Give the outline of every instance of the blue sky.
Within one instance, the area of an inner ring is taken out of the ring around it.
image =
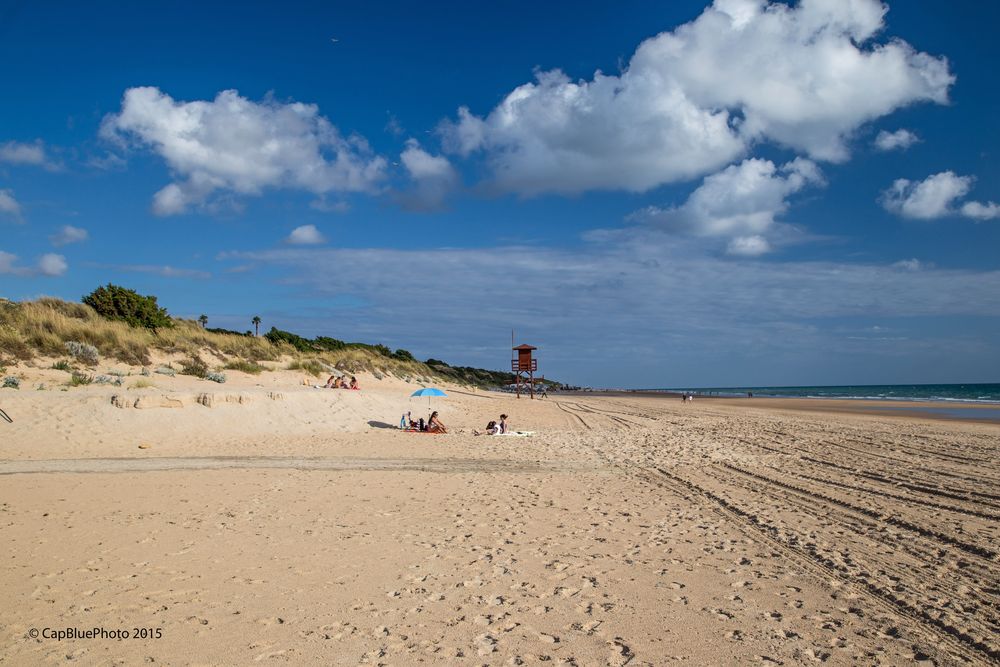
[[[231,4],[0,3],[0,62],[7,63],[0,128],[0,295],[17,300],[52,295],[74,300],[107,281],[153,294],[177,316],[209,315],[211,325],[246,330],[253,315],[284,330],[405,347],[419,356],[493,368],[506,364],[510,332],[540,348],[540,367],[549,377],[598,386],[680,386],[997,381],[1000,377],[1000,252],[998,47],[988,30],[1000,17],[994,3],[875,2],[721,0],[704,2],[539,3],[341,3],[253,4],[234,12]]]

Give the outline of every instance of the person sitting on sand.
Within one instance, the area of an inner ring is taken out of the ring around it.
[[[356,377],[352,376],[350,382],[349,389],[354,390],[360,390],[360,387]]]
[[[446,427],[440,420],[438,417],[438,412],[434,411],[430,416],[427,425],[427,431],[437,433],[447,433]]]
[[[328,379],[325,385],[323,385],[323,388],[332,388],[334,387],[334,383],[337,377],[338,376],[331,375]]]
[[[485,432],[480,432],[476,430],[473,431],[473,435],[477,436],[482,435],[495,435],[499,434],[499,428],[496,421],[492,420],[487,424]]]
[[[508,426],[506,421],[508,416],[505,414],[500,414],[500,420],[497,425],[498,430],[498,434],[507,434]]]

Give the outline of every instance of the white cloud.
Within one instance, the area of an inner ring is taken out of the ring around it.
[[[960,211],[963,216],[979,220],[986,220],[1000,217],[1000,205],[991,201],[984,204],[977,201],[971,201],[966,203],[961,207]]]
[[[413,183],[413,188],[398,195],[399,202],[406,208],[413,210],[435,210],[441,208],[446,197],[458,184],[459,180],[457,173],[447,158],[440,155],[432,155],[423,149],[416,140],[410,139],[400,157],[401,162]]]
[[[326,239],[315,226],[310,224],[297,227],[289,234],[286,240],[289,244],[304,245],[314,245],[324,243]]]
[[[968,194],[975,180],[973,176],[959,176],[950,170],[932,175],[921,181],[911,181],[907,179],[897,179],[889,189],[882,192],[881,204],[889,211],[908,218],[929,220],[951,215],[959,215],[978,220],[986,220],[1000,217],[1000,205],[993,202],[968,201],[959,206],[957,202]]]
[[[87,165],[93,168],[105,171],[112,171],[124,169],[127,163],[125,159],[118,155],[107,150],[103,155],[91,157],[85,161]]]
[[[805,0],[794,6],[757,0],[718,0],[693,21],[644,41],[619,77],[596,72],[592,80],[572,81],[559,70],[539,73],[535,81],[516,88],[484,118],[462,107],[456,120],[443,123],[441,130],[446,148],[463,156],[482,150],[491,168],[494,188],[531,195],[543,192],[576,193],[593,189],[647,190],[661,184],[698,177],[742,156],[755,141],[774,141],[822,160],[846,160],[846,141],[860,126],[906,105],[922,101],[945,102],[953,79],[946,60],[921,53],[897,38],[878,44],[872,39],[883,27],[885,8],[878,0]]]
[[[11,141],[0,143],[0,162],[17,165],[26,165],[39,166],[49,169],[54,169],[55,165],[47,157],[44,144],[39,140],[32,143],[26,143]]]
[[[13,192],[8,189],[0,189],[0,214],[5,214],[11,217],[16,221],[22,222],[22,213],[20,204],[15,198]]]
[[[154,196],[153,211],[159,215],[177,214],[204,203],[217,191],[256,196],[267,188],[287,188],[303,190],[317,194],[376,191],[386,167],[384,158],[375,156],[365,140],[357,136],[345,137],[320,113],[316,105],[300,103],[281,103],[269,98],[259,102],[250,101],[233,90],[221,91],[213,101],[178,102],[155,87],[130,88],[125,92],[120,113],[109,115],[102,124],[102,136],[117,141],[131,140],[156,152],[166,161],[176,180],[163,188]]]
[[[733,255],[754,256],[769,252],[772,246],[764,236],[775,230],[776,218],[788,210],[788,196],[810,185],[823,184],[822,176],[816,164],[801,157],[779,167],[769,160],[749,159],[707,177],[682,206],[667,209],[649,207],[631,215],[630,219],[642,221],[666,229],[698,236],[732,238],[727,251]]]
[[[928,267],[928,265],[915,258],[910,259],[902,260],[892,263],[891,267],[907,271],[918,271]]]
[[[882,193],[881,204],[889,211],[908,218],[919,219],[931,219],[941,217],[954,212],[952,205],[954,201],[965,196],[971,189],[973,178],[966,176],[957,176],[953,171],[945,171],[928,177],[922,181],[913,182],[907,179],[897,179],[890,188]]]
[[[728,323],[742,320],[827,317],[883,314],[887,317],[959,314],[1000,316],[1000,271],[930,270],[907,272],[891,266],[821,262],[740,262],[693,253],[691,247],[652,234],[622,242],[594,243],[570,251],[512,246],[468,249],[421,248],[412,250],[316,248],[293,248],[222,254],[221,260],[285,266],[293,272],[295,285],[305,285],[321,294],[348,293],[359,295],[393,319],[404,333],[417,321],[439,323],[426,330],[429,336],[440,330],[440,322],[468,320],[471,311],[486,330],[505,321],[537,322],[538,327],[547,330],[554,321],[573,321],[570,331],[607,331],[606,322],[615,318],[649,322],[637,330],[661,333],[672,326],[687,327],[707,318]],[[512,300],[507,297],[525,283],[532,285],[532,300]],[[412,266],[433,266],[437,269],[413,281]],[[338,281],[330,282],[328,266],[339,266]],[[955,288],[970,290],[963,299],[954,299]],[[424,305],[429,297],[435,298],[435,309],[428,313]],[[481,303],[493,303],[496,307],[482,311]],[[631,335],[625,324],[614,328]]]
[[[4,251],[0,251],[0,274],[14,274],[19,270],[16,268],[17,256],[13,254]]]
[[[212,273],[202,270],[173,267],[169,265],[123,264],[88,263],[87,267],[122,272],[150,274],[166,278],[208,279],[212,277]]]
[[[42,255],[39,259],[36,267],[26,267],[18,265],[18,256],[0,250],[0,274],[6,274],[30,277],[39,275],[51,277],[62,276],[68,268],[65,258],[61,255],[51,253]]]
[[[65,225],[56,233],[49,236],[50,242],[57,247],[84,241],[88,239],[89,235],[86,229]]]
[[[64,256],[58,254],[48,253],[41,256],[38,263],[38,269],[41,274],[47,276],[60,276],[64,274],[69,267]]]
[[[310,203],[310,208],[323,212],[332,213],[338,213],[342,214],[348,212],[351,208],[349,203],[345,201],[329,201],[322,197],[311,202]]]
[[[903,150],[920,141],[919,137],[915,134],[905,129],[900,129],[891,133],[884,130],[880,131],[873,142],[876,148],[882,151]]]
[[[759,256],[767,253],[771,251],[771,247],[768,241],[763,237],[759,235],[737,237],[731,240],[727,247],[727,254],[738,256],[751,257]]]
[[[862,318],[910,335],[904,319],[936,317],[952,342],[945,353],[931,334],[917,336],[912,348],[888,350],[902,359],[895,373],[917,364],[948,363],[949,373],[966,361],[969,367],[997,368],[1000,358],[988,324],[964,330],[967,321],[956,318],[1000,317],[1000,271],[932,269],[909,271],[883,265],[816,262],[744,261],[703,255],[694,243],[648,230],[641,238],[593,243],[567,250],[527,247],[381,249],[295,248],[229,253],[222,260],[276,268],[298,296],[310,295],[308,311],[289,305],[286,329],[311,335],[325,333],[347,316],[356,340],[378,340],[424,355],[496,367],[510,354],[496,334],[515,323],[523,339],[540,346],[546,376],[570,379],[606,384],[605,373],[620,382],[682,382],[682,374],[704,384],[723,381],[718,359],[730,360],[751,381],[761,382],[782,365],[801,382],[821,365],[861,372],[877,359],[880,372],[888,372],[886,350],[877,347],[869,358],[857,358],[858,348],[839,348],[843,335],[836,327]],[[318,313],[314,304],[344,302],[356,303],[348,314],[341,307]],[[414,282],[413,266],[434,266]],[[606,362],[608,348],[630,351]],[[531,299],[510,298],[531,285]],[[493,352],[479,356],[478,350],[496,340]],[[337,281],[330,281],[329,266],[338,266]],[[581,357],[595,361],[585,369],[578,364]]]

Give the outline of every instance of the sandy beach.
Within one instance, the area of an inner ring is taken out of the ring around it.
[[[452,432],[438,436],[403,433],[394,428],[406,410],[426,416],[428,400],[408,398],[417,384],[362,375],[361,392],[312,389],[294,371],[232,376],[225,386],[185,377],[156,377],[152,388],[98,387],[0,392],[0,405],[15,421],[0,423],[0,509],[5,565],[0,574],[0,661],[7,664],[466,664],[659,665],[828,664],[832,665],[991,664],[999,658],[1000,425],[877,412],[842,402],[699,400],[690,403],[645,396],[559,396],[533,401],[455,386],[432,404]],[[532,437],[477,437],[472,433],[503,412]],[[123,630],[128,638],[47,639],[65,628]]]

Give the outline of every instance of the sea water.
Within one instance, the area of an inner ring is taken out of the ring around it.
[[[756,387],[665,388],[654,391],[688,392],[698,395],[737,396],[745,397],[750,391],[754,396],[765,397],[884,400],[907,401],[933,401],[967,403],[1000,403],[1000,383],[985,384],[925,384],[903,385],[868,385]]]

